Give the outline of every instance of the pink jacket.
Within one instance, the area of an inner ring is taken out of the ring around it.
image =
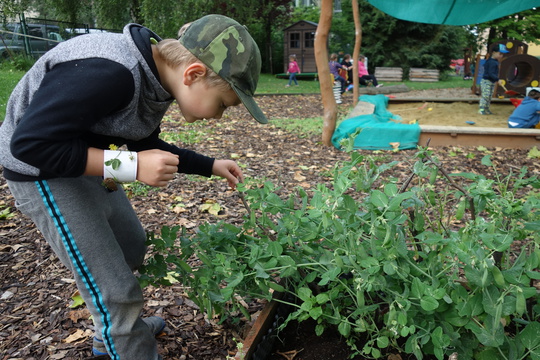
[[[296,61],[292,61],[290,62],[289,63],[288,70],[286,70],[290,73],[300,73],[300,70],[298,65]]]
[[[361,77],[365,75],[369,75],[369,74],[366,68],[365,69],[365,65],[362,61],[358,61],[358,76]]]

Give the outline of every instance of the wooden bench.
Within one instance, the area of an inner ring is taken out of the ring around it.
[[[376,67],[375,70],[375,76],[379,82],[385,81],[396,82],[401,82],[403,79],[403,69],[398,67]]]
[[[435,69],[414,68],[410,68],[409,75],[409,80],[411,81],[424,82],[438,82],[439,80],[439,70]]]

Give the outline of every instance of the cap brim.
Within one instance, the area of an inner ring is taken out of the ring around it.
[[[261,124],[267,124],[268,120],[253,98],[252,96],[246,94],[241,90],[232,85],[232,87],[241,101],[248,110],[251,115]]]

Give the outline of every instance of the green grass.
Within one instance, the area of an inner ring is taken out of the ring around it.
[[[5,117],[5,113],[8,99],[12,91],[15,86],[25,73],[26,72],[13,69],[6,69],[0,68],[0,122],[2,122]]]
[[[316,118],[294,119],[282,119],[278,118],[272,119],[271,123],[272,125],[291,133],[297,134],[301,138],[307,137],[313,135],[322,135],[323,120],[322,116]]]
[[[266,74],[261,74],[256,92],[256,94],[291,94],[300,93],[307,94],[320,93],[319,82],[314,80],[298,80],[299,86],[284,87],[288,84],[288,79],[279,79],[274,76],[276,75]]]
[[[320,93],[319,81],[314,80],[298,80],[299,86],[284,87],[288,84],[288,79],[279,79],[270,74],[261,74],[256,92],[256,94],[295,94],[300,93],[307,94]],[[460,77],[454,76],[447,76],[446,79],[436,82],[415,82],[411,81],[395,82],[384,82],[385,86],[404,84],[411,90],[441,89],[446,88],[460,88],[458,87],[469,88],[472,84],[472,80],[464,80]]]

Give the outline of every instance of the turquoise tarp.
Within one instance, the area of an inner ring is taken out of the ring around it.
[[[355,149],[377,150],[382,149],[407,149],[416,148],[420,134],[420,126],[417,124],[405,124],[392,121],[401,119],[387,110],[388,102],[388,97],[380,94],[378,95],[364,95],[359,98],[360,101],[368,102],[375,105],[374,113],[369,115],[363,115],[347,119],[339,124],[332,138],[332,143],[336,148],[341,149],[341,140],[348,138],[358,130],[361,129],[359,135],[355,138],[354,145]]]
[[[416,22],[433,24],[462,25],[478,24],[540,6],[540,0],[368,0],[368,2],[383,12],[398,19]]]

